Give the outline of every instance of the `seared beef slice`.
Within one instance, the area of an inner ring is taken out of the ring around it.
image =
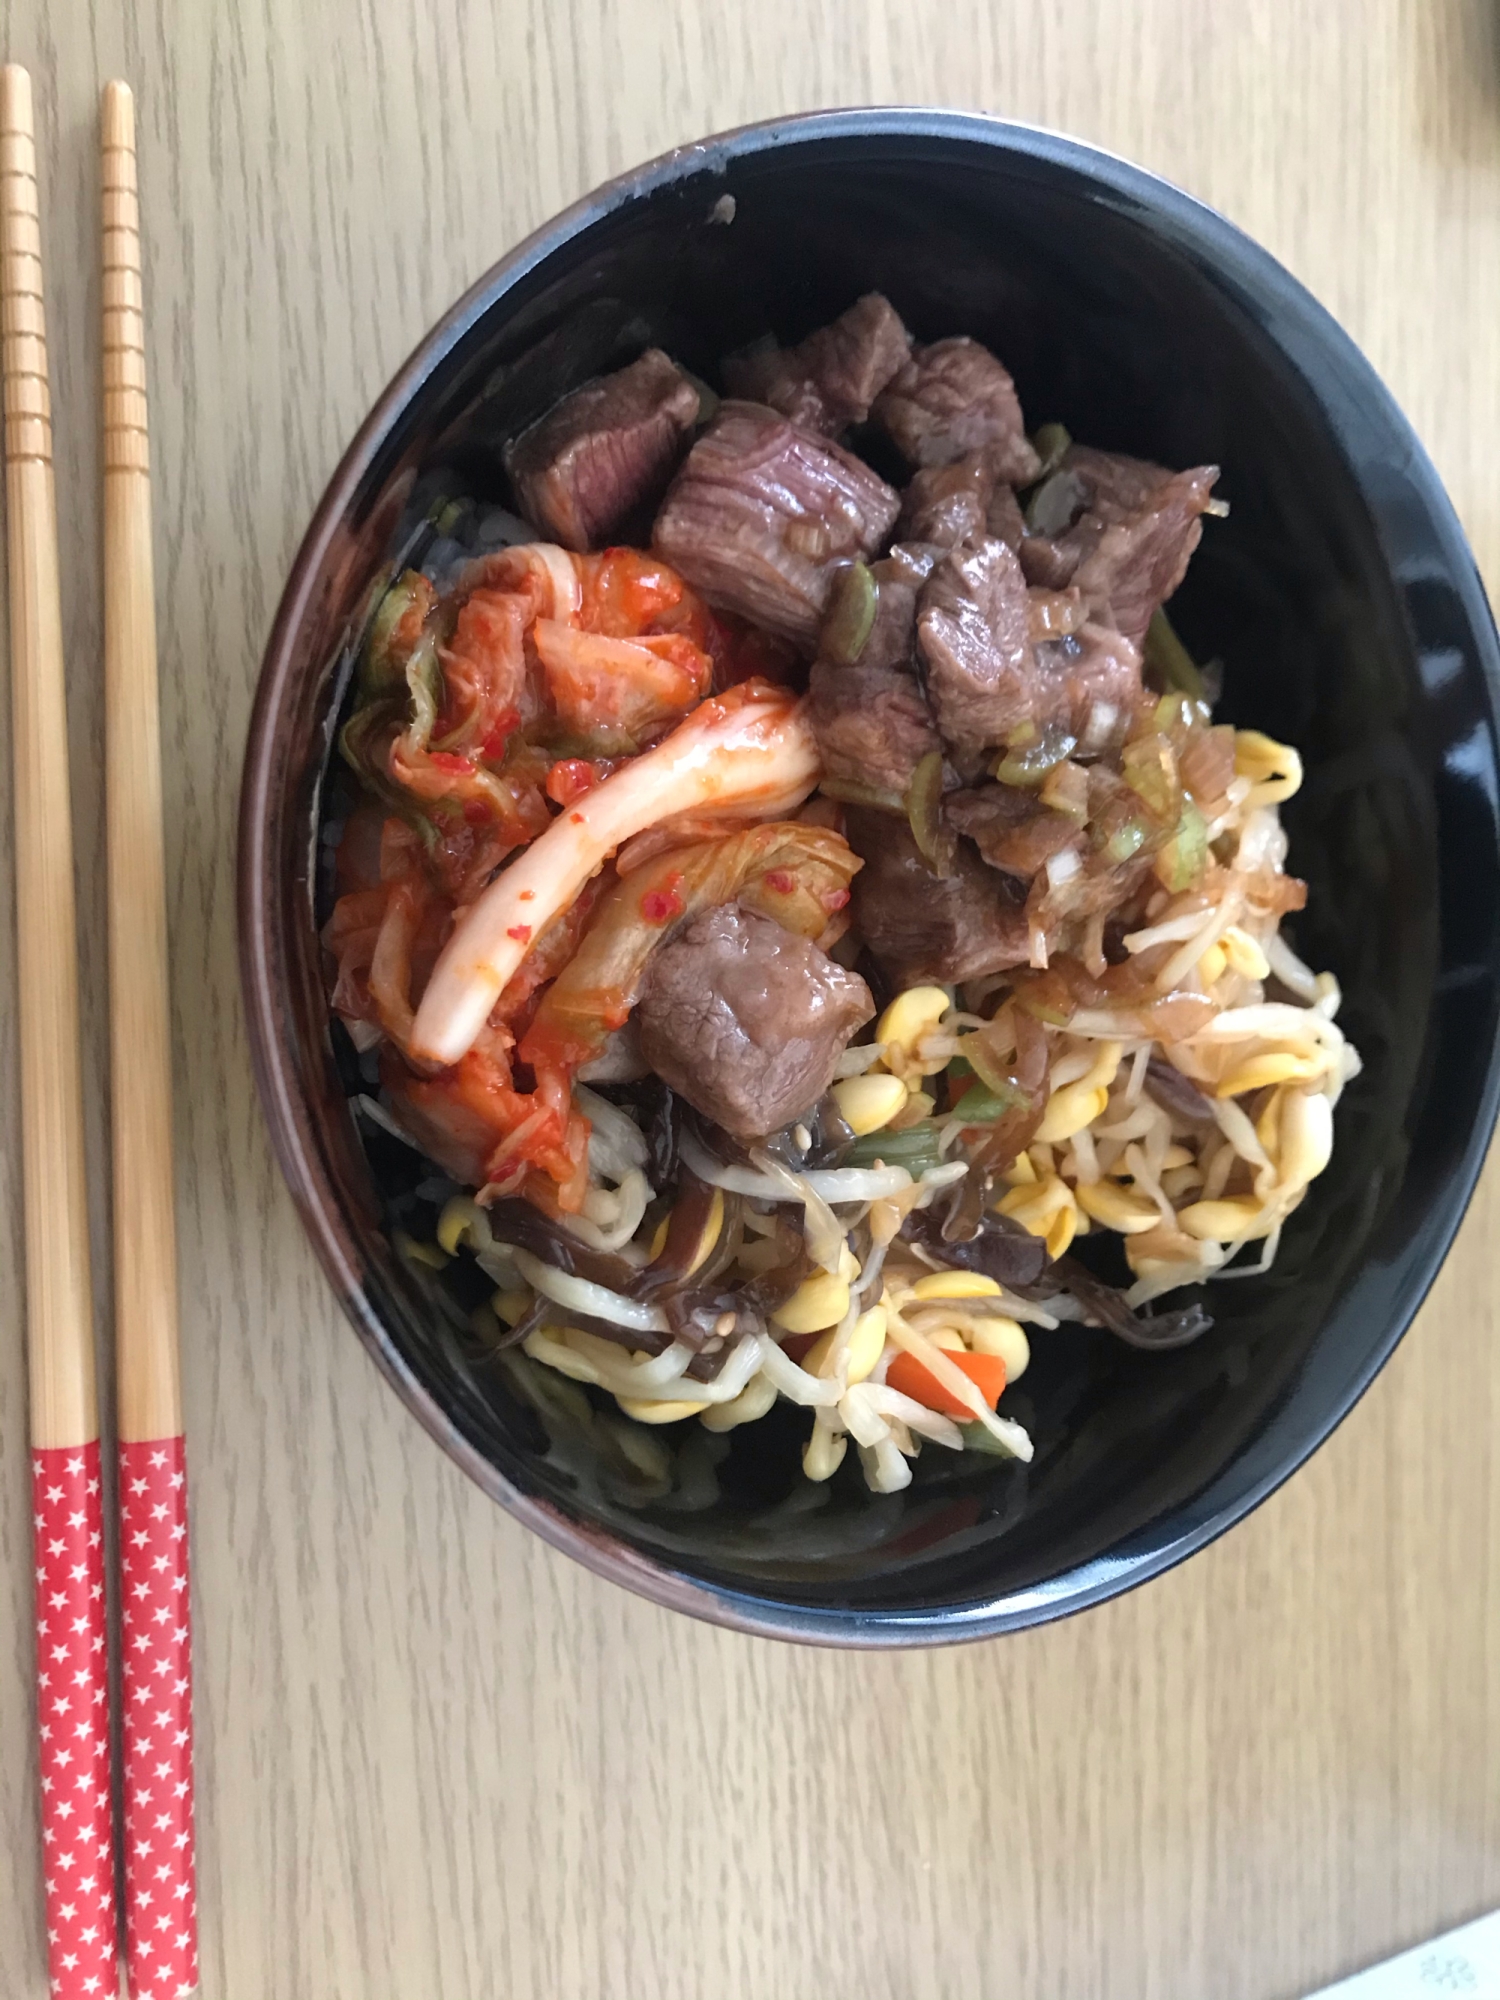
[[[1020,403],[1008,371],[985,347],[961,336],[917,348],[877,400],[873,413],[912,465],[923,467],[946,465],[975,452],[984,452],[996,479],[1023,486],[1036,477],[1041,463],[1027,438]]]
[[[1000,541],[986,539],[973,551],[955,550],[936,566],[919,599],[917,628],[919,649],[925,664],[929,698],[942,737],[962,756],[969,757],[1005,741],[1008,733],[1034,716],[1036,685],[1027,587],[1015,554]]]
[[[652,503],[664,489],[699,410],[699,393],[663,351],[650,348],[630,367],[575,390],[506,449],[506,464],[522,514],[556,542],[579,552],[602,546],[636,508]]]
[[[1079,754],[1096,755],[1119,747],[1128,732],[1142,695],[1141,654],[1136,644],[1115,628],[1090,621],[1075,635],[1038,644],[1034,650],[1038,676],[1037,719],[1059,719],[1077,740]]]
[[[1027,962],[1030,947],[1021,888],[1013,879],[987,866],[961,841],[948,874],[935,877],[919,851],[906,822],[892,814],[865,808],[850,808],[846,814],[850,843],[866,862],[852,884],[854,920],[857,930],[894,985],[962,981]]]
[[[818,660],[812,667],[807,714],[815,735],[827,777],[904,793],[922,757],[941,745],[920,686],[913,675],[890,666],[858,664],[849,668]]]
[[[872,402],[910,355],[910,340],[899,317],[882,294],[866,294],[830,325],[814,332],[791,350],[782,350],[770,342],[724,360],[724,378],[732,395],[768,405],[802,428],[832,436],[868,417]]]
[[[875,1011],[866,983],[806,940],[759,914],[728,904],[702,913],[652,956],[637,1011],[643,1054],[655,1073],[704,1115],[741,1140],[765,1136],[809,1110],[828,1088],[838,1058],[854,1031]]]
[[[946,465],[921,468],[904,491],[898,534],[902,539],[945,549],[978,542],[986,536],[987,516],[996,488],[995,474],[984,453],[977,451]]]
[[[1201,518],[1210,501],[1219,470],[1206,465],[1175,474],[1148,462],[1073,445],[1043,495],[1057,489],[1063,509],[1083,512],[1054,535],[1030,537],[1021,544],[1021,559],[1030,581],[1055,587],[1076,583],[1095,613],[1139,645],[1153,613],[1179,586],[1201,536]]]
[[[860,460],[837,445],[800,430],[766,407],[730,400],[689,454],[658,513],[652,538],[655,550],[712,604],[737,613],[812,653],[838,565],[853,557],[868,557],[887,535],[899,509],[899,497]]]
[[[1046,807],[1033,792],[1001,784],[987,784],[950,793],[943,801],[944,816],[951,827],[974,840],[986,862],[1029,883],[1051,857],[1079,841],[1079,824],[1067,814]]]
[[[861,667],[898,667],[914,673],[917,600],[922,586],[942,553],[941,549],[898,545],[870,568],[877,587],[876,613],[869,636],[858,657]]]

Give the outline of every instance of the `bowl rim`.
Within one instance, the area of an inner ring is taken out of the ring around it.
[[[1288,1458],[1281,1454],[1226,1505],[1196,1519],[1176,1537],[1138,1552],[1099,1556],[1030,1587],[978,1602],[899,1611],[804,1605],[690,1576],[513,1484],[460,1430],[400,1354],[331,1215],[346,1208],[320,1157],[314,1115],[299,1091],[281,1031],[269,920],[280,894],[269,834],[277,787],[276,720],[293,687],[296,637],[317,593],[325,560],[354,497],[408,403],[484,315],[523,279],[589,226],[657,191],[762,154],[826,140],[908,139],[989,149],[996,157],[1057,167],[1088,182],[1229,288],[1275,304],[1274,341],[1304,378],[1301,349],[1315,345],[1365,412],[1373,405],[1406,449],[1404,470],[1417,489],[1434,539],[1473,584],[1463,612],[1488,685],[1490,731],[1500,729],[1500,643],[1472,551],[1436,470],[1389,390],[1350,336],[1278,259],[1226,217],[1165,179],[1103,148],[1038,126],[969,112],[903,106],[872,106],[794,114],[752,123],[674,148],[605,181],[532,231],[480,276],[424,335],[383,389],[332,473],[296,552],[265,647],[247,735],[238,817],[237,922],[242,991],[256,1082],[277,1160],[315,1251],[363,1345],[423,1427],[478,1485],[518,1520],[594,1572],[665,1607],[756,1636],[865,1650],[974,1641],[1082,1611],[1150,1580],[1217,1539],[1262,1503],[1331,1436],[1390,1357],[1426,1296],[1466,1214],[1500,1108],[1500,1036],[1490,1047],[1483,1089],[1461,1158],[1451,1172],[1447,1203],[1389,1306],[1386,1332],[1344,1391]],[[1317,398],[1327,412],[1329,384],[1318,383]]]

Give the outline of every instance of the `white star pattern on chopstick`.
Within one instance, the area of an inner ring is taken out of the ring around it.
[[[116,1921],[111,1833],[108,1731],[89,1719],[88,1710],[107,1699],[105,1599],[94,1551],[102,1547],[99,1447],[93,1443],[83,1449],[37,1450],[32,1461],[37,1553],[36,1591],[43,1840],[47,1863],[49,1969],[54,2000],[75,2000],[79,1994],[113,1993],[118,1986]],[[73,1721],[75,1705],[85,1710],[82,1720]]]
[[[126,1824],[126,1930],[133,1991],[142,2000],[175,2000],[192,1992],[198,1981],[193,1835],[190,1632],[187,1611],[186,1495],[180,1439],[120,1445],[120,1525]]]

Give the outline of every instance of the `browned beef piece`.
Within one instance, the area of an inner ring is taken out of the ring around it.
[[[877,584],[876,618],[860,657],[860,665],[869,668],[897,669],[906,674],[914,670],[916,612],[920,583],[912,580],[902,567],[883,562],[874,566]]]
[[[1029,611],[1029,632],[1034,644],[1076,635],[1089,620],[1088,609],[1080,592],[1075,587],[1062,591],[1046,590],[1031,586],[1028,593]]]
[[[929,870],[906,823],[891,814],[852,806],[845,814],[850,843],[866,862],[852,886],[854,923],[861,937],[894,984],[960,981],[1027,962],[1029,946],[1022,891],[1009,877],[986,866],[963,842],[958,843],[949,873],[937,877]]]
[[[1071,585],[1079,565],[1080,554],[1076,545],[1065,536],[1057,538],[1026,534],[1017,547],[1017,555],[1028,583],[1038,588],[1056,591],[1066,589]]]
[[[783,416],[800,429],[819,435],[836,435],[841,427],[830,421],[828,409],[814,382],[795,364],[791,354],[769,341],[738,354],[726,356],[721,366],[727,390],[734,398],[767,406]]]
[[[522,514],[553,540],[579,552],[602,546],[632,512],[655,501],[664,489],[699,410],[699,393],[663,351],[650,348],[630,367],[573,391],[508,447],[504,458]]]
[[[913,675],[893,667],[867,664],[863,658],[857,665],[848,668],[817,660],[810,673],[808,714],[827,776],[904,793],[921,758],[941,744],[920,685]]]
[[[898,315],[882,295],[870,292],[828,326],[817,330],[791,350],[782,350],[770,342],[724,360],[725,383],[733,396],[767,404],[802,428],[832,436],[867,418],[872,402],[910,355],[910,338]]]
[[[850,1037],[875,1011],[866,983],[811,943],[759,914],[726,904],[704,912],[655,952],[648,966],[637,1012],[643,1053],[657,1075],[704,1115],[737,1138],[749,1139],[775,1132],[817,1104]]]
[[[1020,403],[1009,373],[989,351],[971,339],[958,337],[918,347],[876,401],[873,413],[911,463],[918,466],[945,465],[976,451],[984,451],[998,479],[1021,486],[1035,478],[1041,463],[1027,439]]]
[[[955,830],[973,839],[985,861],[1029,882],[1051,857],[1079,840],[1080,828],[1076,820],[1043,804],[1033,792],[1001,784],[988,784],[949,793],[943,803],[945,817]]]
[[[975,550],[955,550],[937,565],[921,593],[917,620],[918,644],[925,665],[929,698],[942,738],[964,757],[1002,743],[1015,727],[1033,717],[1036,704],[1036,675],[1030,637],[1027,587],[1016,556],[1000,541],[986,539]]]
[[[1013,550],[1019,550],[1025,533],[1024,515],[1013,487],[1003,483],[996,486],[987,508],[987,530],[990,536],[1003,542]]]
[[[654,549],[712,604],[736,613],[812,653],[839,562],[870,555],[887,536],[899,508],[899,497],[863,462],[837,445],[801,430],[760,405],[729,400],[691,450],[658,512],[653,533]]]
[[[1197,468],[1174,476],[1157,489],[1143,508],[1124,522],[1107,523],[1093,548],[1084,554],[1073,579],[1091,605],[1110,614],[1117,629],[1140,644],[1153,614],[1179,586],[1202,534],[1202,516],[1218,474],[1216,468]]]
[[[1073,517],[1054,532],[1023,541],[1020,555],[1029,580],[1055,589],[1076,583],[1098,615],[1139,644],[1154,611],[1177,589],[1201,535],[1201,521],[1219,471],[1207,465],[1176,474],[1144,461],[1073,445],[1039,499],[1049,529],[1060,515]],[[1048,487],[1056,504],[1049,508]]]
[[[1084,928],[1090,918],[1142,908],[1142,899],[1155,884],[1152,855],[1139,855],[1123,865],[1111,865],[1096,855],[1088,861],[1082,871],[1056,889],[1047,889],[1038,901],[1033,901],[1032,915],[1046,942],[1049,955],[1077,951],[1082,947]]]
[[[1118,747],[1124,740],[1142,694],[1141,657],[1138,647],[1120,632],[1096,622],[1088,622],[1075,635],[1036,646],[1034,655],[1039,682],[1037,714],[1062,721],[1078,742],[1079,752],[1092,756]]]
[[[870,566],[878,588],[875,621],[858,661],[864,667],[894,667],[914,674],[917,605],[921,587],[944,551],[929,544],[898,543],[881,560]]]
[[[903,539],[948,549],[978,543],[986,534],[987,511],[996,485],[995,474],[984,453],[974,452],[950,464],[919,469],[905,490],[897,531]]]

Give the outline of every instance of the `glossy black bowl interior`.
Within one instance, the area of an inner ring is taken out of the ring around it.
[[[1371,1379],[1408,1323],[1459,1221],[1495,1115],[1497,978],[1496,638],[1471,557],[1430,465],[1386,393],[1348,340],[1282,269],[1219,218],[1145,175],[1069,142],[972,118],[892,112],[846,114],[758,128],[656,162],[580,205],[500,264],[429,338],[381,401],[335,478],[297,562],[269,649],[246,770],[241,883],[246,988],[262,1088],[280,1155],[315,1242],[361,1334],[415,1412],[491,1493],[576,1556],[666,1602],[760,1630],[864,1644],[954,1638],[1024,1624],[1103,1598],[1191,1551],[1254,1505],[1320,1442]],[[421,1219],[421,1169],[397,1142],[357,1137],[330,1043],[316,928],[326,912],[316,830],[350,627],[420,474],[505,500],[497,444],[567,388],[657,342],[711,381],[721,352],[767,330],[794,339],[873,287],[886,292],[919,338],[966,331],[993,346],[1015,373],[1030,421],[1060,418],[1078,438],[1178,465],[1218,462],[1231,518],[1210,525],[1173,613],[1191,647],[1226,664],[1225,715],[1299,744],[1309,778],[1285,817],[1310,905],[1288,928],[1302,954],[1337,973],[1364,1071],[1338,1108],[1336,1160],[1289,1225],[1273,1274],[1210,1288],[1218,1326],[1197,1347],[1152,1357],[1079,1327],[1036,1336],[1032,1369],[1007,1399],[1037,1443],[1031,1467],[928,1449],[907,1493],[871,1497],[851,1459],[826,1488],[801,1480],[797,1448],[807,1420],[787,1409],[711,1448],[696,1423],[654,1432],[671,1483],[633,1471],[583,1393],[473,1360],[456,1310],[390,1248],[388,1224]]]

